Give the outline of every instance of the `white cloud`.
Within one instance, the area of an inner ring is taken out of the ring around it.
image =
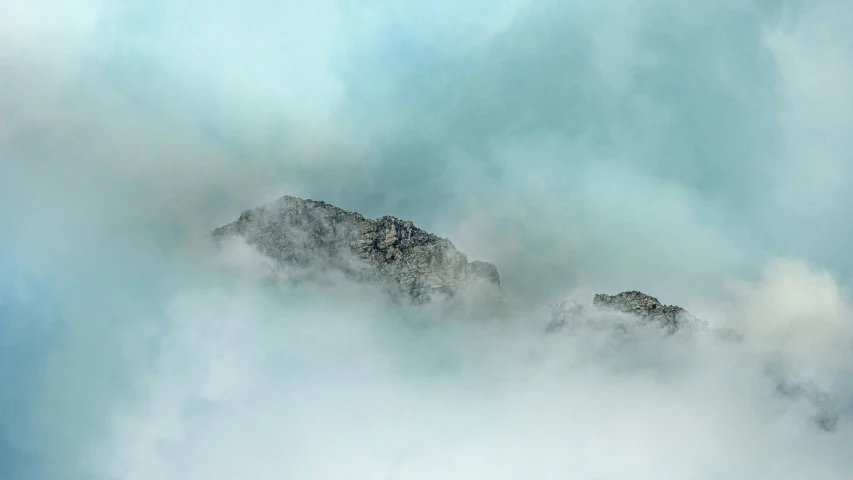
[[[527,2],[452,4],[243,2],[12,2],[0,4],[0,247],[0,263],[14,281],[0,284],[0,318],[3,333],[0,441],[10,439],[54,477],[142,479],[309,478],[651,478],[846,479],[850,473],[849,443],[851,309],[844,270],[849,247],[846,193],[850,139],[849,7],[842,2],[813,2],[775,22],[755,5],[677,7],[661,1],[633,15],[625,2],[532,5]],[[216,254],[204,238],[209,230],[279,193],[318,197],[351,209],[424,218],[473,257],[498,262],[506,289],[524,304],[564,294],[587,302],[593,292],[640,289],[746,333],[742,343],[705,339],[661,341],[648,333],[620,336],[601,329],[545,338],[539,311],[518,310],[515,322],[464,324],[430,311],[392,310],[369,289],[339,281],[332,287],[276,288],[265,283],[271,264],[243,243]],[[817,391],[842,413],[835,432],[819,432],[809,421],[823,405],[807,397]],[[769,366],[815,390],[791,399],[775,392]],[[774,260],[758,280],[749,275],[781,251],[807,260]],[[818,253],[838,276],[812,265]],[[778,68],[763,70],[766,53]],[[747,279],[722,285],[726,275]]]

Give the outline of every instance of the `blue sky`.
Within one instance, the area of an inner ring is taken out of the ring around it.
[[[180,290],[206,277],[204,235],[245,209],[284,194],[320,199],[369,216],[395,215],[450,239],[471,257],[497,263],[507,293],[523,304],[539,304],[577,290],[607,292],[638,289],[698,310],[730,296],[732,280],[765,281],[775,259],[787,257],[810,267],[791,275],[828,275],[832,299],[844,297],[853,274],[849,245],[853,236],[853,90],[853,4],[841,0],[685,2],[670,0],[417,2],[128,0],[31,1],[7,0],[0,5],[0,245],[0,333],[4,332],[0,371],[8,384],[24,385],[27,368],[41,371],[52,338],[66,338],[70,361],[60,362],[55,379],[65,378],[97,364],[85,339],[119,321],[141,326]],[[68,442],[54,438],[61,428],[22,425],[30,400],[47,396],[23,386],[0,394],[5,409],[0,430],[29,432],[33,448],[44,452]],[[53,412],[69,436],[87,416],[64,416],[50,404],[41,410]],[[107,388],[100,379],[87,388]]]

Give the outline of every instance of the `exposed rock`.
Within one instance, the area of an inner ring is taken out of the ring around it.
[[[469,262],[466,255],[458,251],[450,241],[416,227],[411,223],[388,215],[374,220],[323,202],[286,196],[265,205],[244,211],[236,221],[214,230],[211,234],[217,239],[238,236],[281,265],[315,271],[331,268],[341,270],[354,279],[380,281],[396,287],[417,303],[423,303],[436,296],[454,296],[470,284],[486,285],[500,291],[500,279],[496,266],[482,261]]]
[[[644,294],[638,291],[627,291],[616,295],[596,294],[593,300],[594,307],[616,310],[637,315],[645,320],[658,322],[669,331],[673,332],[687,325],[693,326],[701,322],[684,309],[678,306],[663,305],[657,298]]]
[[[634,315],[639,324],[645,324],[649,322],[656,322],[669,333],[675,333],[676,331],[704,326],[704,322],[694,317],[681,307],[664,305],[658,299],[637,291],[621,292],[616,295],[596,294],[591,305],[564,302],[552,306],[550,311],[551,317],[547,330],[551,332],[560,330],[567,326],[581,322],[588,324],[598,324],[612,318],[602,315],[609,311],[614,311]],[[612,327],[627,328],[630,323],[609,321],[607,326]]]

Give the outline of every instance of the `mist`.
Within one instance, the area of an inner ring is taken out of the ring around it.
[[[853,402],[850,245],[853,132],[853,5],[836,0],[724,2],[690,6],[670,0],[583,2],[404,2],[138,1],[82,0],[75,2],[6,0],[0,8],[0,477],[13,479],[560,478],[591,479],[849,479]],[[500,319],[437,305],[401,309],[374,287],[334,277],[321,284],[289,285],[275,280],[288,275],[246,244],[217,249],[207,234],[247,209],[285,194],[317,199],[370,216],[395,215],[450,240],[471,258],[495,262],[512,309]],[[651,328],[613,328],[631,320],[615,314],[586,316],[572,329],[546,336],[549,302],[590,302],[593,294],[640,290],[686,308],[710,325],[709,332],[670,338]],[[833,428],[821,428],[814,419],[830,414]]]

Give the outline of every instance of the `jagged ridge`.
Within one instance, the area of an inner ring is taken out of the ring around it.
[[[212,234],[216,240],[237,235],[263,253],[283,265],[309,268],[336,268],[359,280],[379,280],[396,284],[416,302],[423,303],[438,295],[453,296],[468,285],[481,283],[500,290],[500,278],[497,268],[492,264],[480,261],[469,262],[465,254],[458,251],[450,241],[420,229],[409,222],[388,215],[374,220],[323,202],[284,196],[268,204],[242,212],[238,220],[214,230]]]
[[[628,313],[633,313],[645,319],[660,322],[662,326],[674,331],[687,323],[694,323],[698,320],[681,307],[663,304],[656,298],[638,291],[627,291],[615,295],[595,294],[593,301],[593,305],[600,308],[609,308]]]
[[[547,330],[551,332],[559,331],[570,325],[576,325],[578,321],[587,322],[592,318],[597,318],[601,321],[600,314],[609,311],[631,314],[636,318],[639,324],[655,324],[668,333],[675,333],[679,331],[702,329],[708,325],[704,322],[695,317],[683,308],[676,306],[665,305],[656,298],[638,291],[627,291],[615,295],[599,294],[594,295],[592,305],[583,305],[575,303],[570,305],[566,302],[551,306],[551,317]]]

